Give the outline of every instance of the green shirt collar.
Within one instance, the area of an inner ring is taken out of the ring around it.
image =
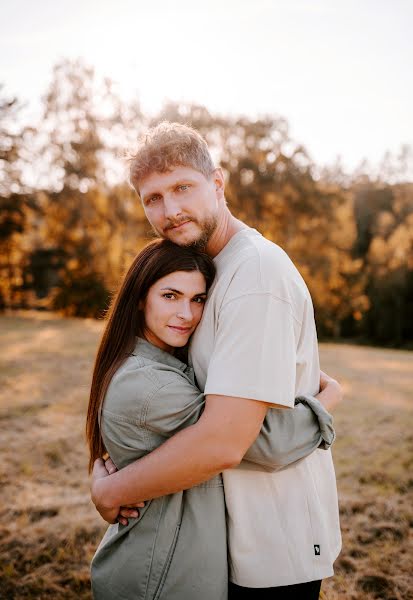
[[[187,365],[171,354],[155,346],[143,338],[138,337],[135,348],[132,353],[132,355],[139,355],[156,362],[167,365],[171,367],[185,371],[188,367]]]

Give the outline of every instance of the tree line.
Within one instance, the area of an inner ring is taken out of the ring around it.
[[[311,160],[305,148],[290,137],[287,121],[278,115],[259,118],[213,115],[203,106],[168,103],[154,118],[144,114],[139,103],[122,101],[110,80],[98,81],[92,69],[79,61],[63,61],[54,67],[52,81],[42,101],[42,118],[32,126],[18,127],[21,103],[0,86],[0,308],[35,308],[60,311],[65,315],[100,317],[120,279],[136,252],[152,235],[137,196],[128,184],[125,152],[146,127],[165,119],[191,124],[203,134],[226,175],[227,200],[234,214],[284,248],[298,267],[312,293],[319,336],[325,338],[342,338],[396,346],[408,346],[413,340],[413,182],[409,180],[408,169],[412,156],[411,148],[403,147],[398,158],[387,154],[375,177],[361,167],[348,176],[339,165],[321,170]]]

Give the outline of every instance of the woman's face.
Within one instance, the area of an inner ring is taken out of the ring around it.
[[[145,323],[144,336],[149,342],[162,349],[169,352],[174,348],[185,346],[201,318],[206,297],[206,284],[204,276],[198,271],[176,271],[156,281],[150,288],[144,303],[144,317]]]

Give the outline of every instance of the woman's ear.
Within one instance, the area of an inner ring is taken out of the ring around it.
[[[140,300],[138,304],[138,310],[143,311],[144,309],[144,301],[142,300]]]

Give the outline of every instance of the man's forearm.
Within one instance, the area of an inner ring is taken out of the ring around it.
[[[222,438],[216,437],[207,429],[202,427],[202,423],[198,422],[176,434],[151,453],[108,477],[99,479],[92,484],[92,497],[95,504],[107,507],[114,507],[151,499],[186,489],[208,480],[225,469],[234,466],[240,462],[241,457],[228,446]]]
[[[238,465],[246,452],[258,435],[267,411],[268,405],[264,403],[242,398],[214,395],[207,395],[205,409],[197,423],[182,430],[145,457],[131,464],[110,476],[96,479],[92,481],[92,498],[96,505],[103,507],[114,507],[136,503],[187,489],[209,479],[224,470]]]

